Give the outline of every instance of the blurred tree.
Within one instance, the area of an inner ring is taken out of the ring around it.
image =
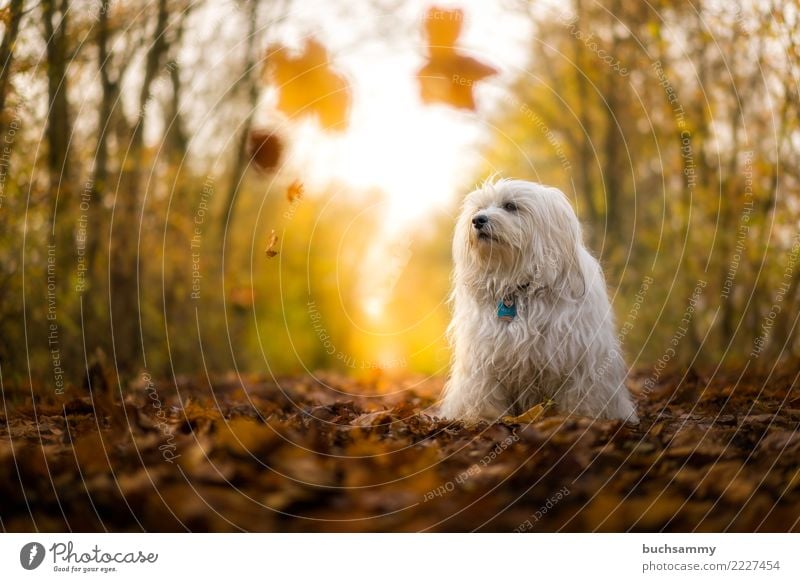
[[[111,223],[111,242],[109,267],[112,327],[115,363],[123,374],[130,374],[142,366],[140,346],[142,342],[139,291],[140,256],[143,250],[139,243],[142,206],[142,176],[147,166],[148,152],[145,147],[144,136],[154,83],[163,65],[169,46],[166,32],[169,18],[168,0],[158,0],[152,34],[145,56],[144,75],[139,89],[137,113],[132,125],[126,151],[124,152],[118,186],[115,195]]]
[[[8,95],[10,88],[10,83],[14,62],[14,54],[16,41],[19,33],[20,24],[23,15],[25,0],[11,0],[8,5],[5,21],[6,26],[0,46],[0,63],[3,67],[0,71],[0,136],[6,136],[6,126],[8,122],[8,115],[5,110]]]
[[[70,7],[69,0],[42,0],[42,13],[46,43],[48,94],[47,131],[48,147],[48,163],[50,171],[51,188],[59,190],[70,185],[70,177],[73,173],[69,163],[70,142],[72,135],[71,116],[68,98],[69,85],[67,73],[70,59],[68,29],[68,19]]]
[[[247,31],[244,42],[245,46],[243,62],[239,75],[231,89],[232,93],[242,93],[244,97],[243,109],[244,113],[240,120],[233,155],[233,164],[230,175],[225,204],[225,211],[221,216],[223,230],[233,220],[237,194],[242,185],[251,157],[249,143],[261,91],[261,81],[264,43],[264,39],[290,8],[291,0],[276,1],[267,17],[267,24],[260,24],[259,7],[264,4],[262,0],[239,0],[239,4],[246,12]]]

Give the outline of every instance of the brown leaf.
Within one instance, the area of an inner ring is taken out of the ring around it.
[[[105,436],[97,432],[91,432],[73,440],[73,453],[80,469],[82,475],[92,475],[111,470],[109,458],[110,450],[113,446],[113,438],[110,434]]]
[[[238,418],[227,422],[221,422],[217,424],[217,433],[215,441],[215,447],[226,451],[236,456],[248,457],[266,449],[280,438],[274,430],[264,423],[248,418]]]
[[[375,384],[347,372],[328,371],[313,375],[283,376],[232,373],[203,381],[191,374],[174,378],[179,402],[165,389],[159,408],[146,395],[133,410],[128,400],[97,405],[90,398],[38,396],[7,405],[0,417],[0,471],[12,478],[0,481],[4,525],[9,531],[97,529],[300,531],[312,526],[324,531],[513,530],[528,521],[539,531],[714,531],[797,530],[795,507],[800,496],[800,471],[797,467],[797,408],[782,407],[786,394],[764,395],[762,382],[739,383],[729,399],[719,397],[729,386],[712,383],[706,394],[714,405],[670,404],[671,389],[640,399],[643,426],[634,430],[619,423],[557,413],[541,404],[514,419],[533,424],[470,423],[430,417],[426,412],[436,401],[443,384],[439,379],[422,393],[416,379],[396,381],[386,377],[386,394],[377,394]],[[141,424],[141,431],[114,422],[114,414]],[[88,493],[102,521],[86,510]],[[752,407],[757,394],[763,403]]]
[[[280,251],[276,250],[278,238],[274,229],[271,232],[266,245],[265,252],[267,258],[272,258],[278,255]]]
[[[278,167],[282,154],[284,148],[282,139],[273,131],[262,129],[255,129],[250,132],[248,143],[249,145],[249,154],[254,164],[261,170],[265,172],[272,172]]]
[[[366,427],[384,425],[386,425],[392,422],[392,417],[390,413],[384,410],[375,412],[363,414],[354,419],[351,423],[353,426]]]

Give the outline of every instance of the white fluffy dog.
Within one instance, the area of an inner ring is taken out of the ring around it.
[[[583,245],[579,221],[565,196],[558,189],[521,180],[489,181],[466,197],[455,231],[453,247],[455,265],[453,294],[454,312],[448,334],[455,353],[450,377],[445,388],[441,413],[452,418],[497,420],[504,415],[517,415],[550,398],[562,412],[638,423],[634,405],[625,386],[626,368],[615,332],[613,316],[600,266]]]

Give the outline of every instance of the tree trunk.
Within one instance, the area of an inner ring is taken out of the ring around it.
[[[165,35],[168,19],[167,0],[159,0],[156,24],[150,46],[145,59],[145,71],[139,95],[138,116],[134,124],[116,195],[111,224],[111,250],[109,267],[114,354],[119,374],[128,378],[141,364],[143,338],[140,332],[141,315],[138,295],[139,256],[140,196],[142,169],[145,154],[144,141],[144,130],[147,116],[146,111],[152,95],[152,87],[168,47]]]
[[[237,144],[226,201],[221,218],[221,232],[228,228],[235,215],[235,207],[238,191],[249,164],[248,147],[248,140],[259,95],[258,76],[253,73],[256,63],[255,47],[257,27],[259,0],[249,0],[248,18],[249,24],[244,70],[241,77],[246,84],[248,113],[242,125],[241,132]]]
[[[3,39],[0,43],[0,65],[2,69],[0,73],[0,139],[5,147],[10,146],[5,140],[5,136],[10,120],[5,111],[11,75],[15,44],[19,31],[20,23],[24,8],[24,0],[12,0],[8,6],[9,16]]]
[[[66,30],[68,23],[69,0],[42,0],[43,19],[46,38],[46,47],[49,106],[47,116],[48,166],[50,172],[51,186],[57,192],[68,186],[71,173],[69,165],[69,142],[71,135],[71,127],[68,97],[67,71],[68,63]]]
[[[577,86],[578,112],[580,123],[578,158],[578,181],[579,195],[582,196],[588,210],[589,220],[593,227],[590,232],[590,245],[596,252],[600,251],[599,241],[601,238],[599,234],[599,213],[595,200],[594,184],[592,178],[592,123],[590,115],[591,107],[587,74],[584,64],[583,48],[575,42],[576,82]],[[580,28],[584,12],[581,0],[575,0],[575,12],[578,19],[576,24]]]
[[[168,159],[180,162],[185,157],[188,147],[189,138],[187,137],[181,107],[183,85],[181,77],[181,66],[178,57],[173,51],[173,58],[167,65],[172,90],[170,100],[166,108],[164,121],[165,129],[165,149]],[[173,45],[178,51],[182,44],[186,21],[195,6],[193,2],[181,7],[176,28],[175,35]]]
[[[605,185],[605,211],[607,242],[610,252],[615,253],[621,249],[624,223],[621,217],[630,209],[622,209],[620,202],[621,190],[623,186],[622,176],[624,169],[620,163],[622,138],[619,122],[622,118],[618,87],[620,82],[615,71],[607,67],[606,72],[607,81],[606,90],[606,128],[604,150],[605,157],[603,181]],[[612,36],[611,54],[619,55],[619,43],[617,34],[614,26],[620,13],[620,7],[618,2],[613,2],[610,7],[610,28]]]

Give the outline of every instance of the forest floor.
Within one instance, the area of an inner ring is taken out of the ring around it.
[[[790,377],[761,381],[715,380],[709,384],[696,374],[665,380],[651,393],[643,394],[644,377],[633,375],[629,385],[637,397],[642,422],[634,428],[617,422],[563,417],[548,409],[522,420],[471,425],[439,419],[430,413],[442,380],[356,381],[332,372],[313,377],[225,379],[210,386],[186,379],[174,384],[142,382],[131,390],[123,405],[101,391],[44,399],[4,392],[0,423],[0,530],[14,531],[578,531],[800,531],[800,396]]]

